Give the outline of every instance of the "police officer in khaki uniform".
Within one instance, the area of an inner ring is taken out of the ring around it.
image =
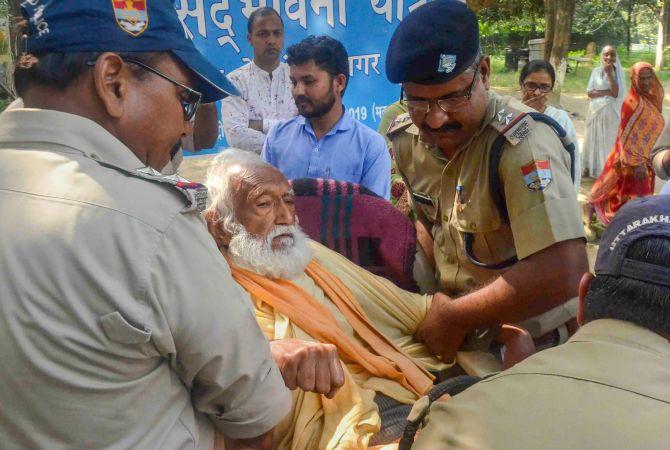
[[[21,3],[28,23],[15,76],[17,90],[24,101],[0,115],[0,361],[0,446],[4,449],[46,448],[145,449],[214,449],[217,436],[227,436],[233,449],[239,443],[255,448],[271,447],[271,431],[291,408],[291,397],[270,354],[268,343],[257,324],[247,295],[235,283],[199,213],[206,201],[205,187],[157,172],[167,164],[174,144],[192,132],[191,121],[201,101],[213,102],[236,90],[187,40],[170,0],[119,2],[92,0],[77,2],[32,0]]]
[[[433,351],[450,361],[468,333],[500,324],[522,322],[544,313],[543,317],[522,323],[534,337],[543,336],[571,318],[573,313],[562,305],[575,296],[579,278],[588,268],[579,209],[571,179],[571,156],[551,127],[527,115],[531,110],[516,100],[489,92],[490,60],[480,55],[477,17],[464,3],[454,0],[436,0],[418,8],[405,18],[393,35],[387,52],[386,69],[389,81],[402,84],[408,114],[399,116],[389,130],[398,169],[410,192],[412,207],[420,221],[433,235],[437,282],[440,289],[458,299],[433,303],[434,314],[416,334]]]
[[[584,275],[579,288],[579,319],[583,326],[567,343],[532,356],[511,369],[486,379],[444,403],[434,403],[427,417],[427,423],[411,449],[418,450],[453,449],[549,450],[557,449],[665,449],[670,441],[670,388],[670,305],[670,196],[654,196],[632,201],[623,206],[607,229],[601,241],[595,265],[595,277],[589,273]]]

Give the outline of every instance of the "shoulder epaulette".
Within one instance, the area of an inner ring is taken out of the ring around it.
[[[535,125],[535,120],[526,113],[511,107],[505,106],[496,111],[495,115],[489,125],[496,129],[500,134],[504,135],[508,142],[514,146],[528,137]]]
[[[411,126],[413,126],[413,123],[409,114],[410,113],[404,113],[397,116],[392,122],[388,129],[386,134],[388,138],[391,138],[399,133],[403,131],[408,131]]]
[[[183,213],[195,211],[202,212],[206,209],[208,197],[208,192],[207,187],[199,183],[190,182],[176,174],[172,175],[165,175],[150,167],[145,167],[131,172],[133,175],[153,181],[170,185],[175,189],[186,199],[187,203],[182,211]]]

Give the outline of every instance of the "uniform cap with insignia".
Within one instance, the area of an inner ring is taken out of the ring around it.
[[[416,9],[403,20],[393,34],[386,54],[386,72],[388,80],[394,83],[411,82],[430,85],[443,83],[452,80],[469,68],[475,61],[479,53],[479,33],[477,17],[464,3],[458,0],[435,0]]]
[[[657,237],[670,238],[670,195],[656,195],[635,199],[622,206],[606,229],[600,243],[594,269],[596,276],[605,275],[630,278],[644,282],[666,286],[670,286],[670,268],[626,258],[629,248],[637,241],[642,238]]]
[[[64,53],[87,52],[170,52],[196,75],[196,85],[192,87],[203,94],[202,101],[206,103],[219,100],[229,95],[240,95],[233,84],[206,58],[196,48],[191,40],[186,37],[185,30],[178,17],[172,0],[84,0],[74,1],[52,0],[26,0],[21,2],[22,13],[29,22],[30,32],[27,41],[27,52],[36,55],[58,52]]]

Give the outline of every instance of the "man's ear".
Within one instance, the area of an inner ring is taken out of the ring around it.
[[[224,228],[220,213],[216,211],[209,210],[205,214],[205,220],[206,220],[209,233],[211,234],[219,248],[226,247],[230,244],[231,236]]]
[[[490,67],[490,58],[486,55],[482,60],[480,64],[480,70],[481,78],[486,90],[490,90],[490,76],[491,72]]]
[[[108,114],[114,118],[119,118],[123,115],[125,106],[123,101],[127,98],[129,83],[130,71],[119,55],[111,52],[106,52],[99,56],[93,67],[93,78],[96,91]]]
[[[336,92],[342,96],[347,84],[347,77],[343,74],[339,74],[333,78],[336,88]]]
[[[577,320],[580,326],[583,326],[585,323],[584,317],[585,313],[585,298],[591,284],[591,283],[595,277],[592,273],[588,272],[583,275],[579,285],[578,296],[579,294],[579,304],[578,309]]]

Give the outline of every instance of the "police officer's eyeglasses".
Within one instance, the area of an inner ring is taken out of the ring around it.
[[[408,99],[403,96],[400,102],[405,104],[411,114],[425,115],[430,111],[431,103],[435,102],[444,112],[448,113],[457,111],[467,105],[472,97],[474,86],[478,77],[479,71],[479,65],[475,70],[473,78],[468,88],[464,94],[435,100],[434,101],[424,100],[418,100]]]
[[[193,120],[202,100],[202,93],[199,92],[175,80],[169,76],[161,72],[154,68],[147,65],[142,62],[132,58],[122,57],[123,62],[134,64],[164,79],[183,89],[179,94],[184,113],[185,121],[189,121]],[[91,67],[95,65],[97,61],[87,61],[87,65]]]
[[[530,82],[525,82],[523,83],[523,87],[526,91],[531,92],[538,90],[542,93],[547,93],[552,90],[552,86],[548,84],[544,83],[540,83],[540,84],[533,82],[528,81]]]

